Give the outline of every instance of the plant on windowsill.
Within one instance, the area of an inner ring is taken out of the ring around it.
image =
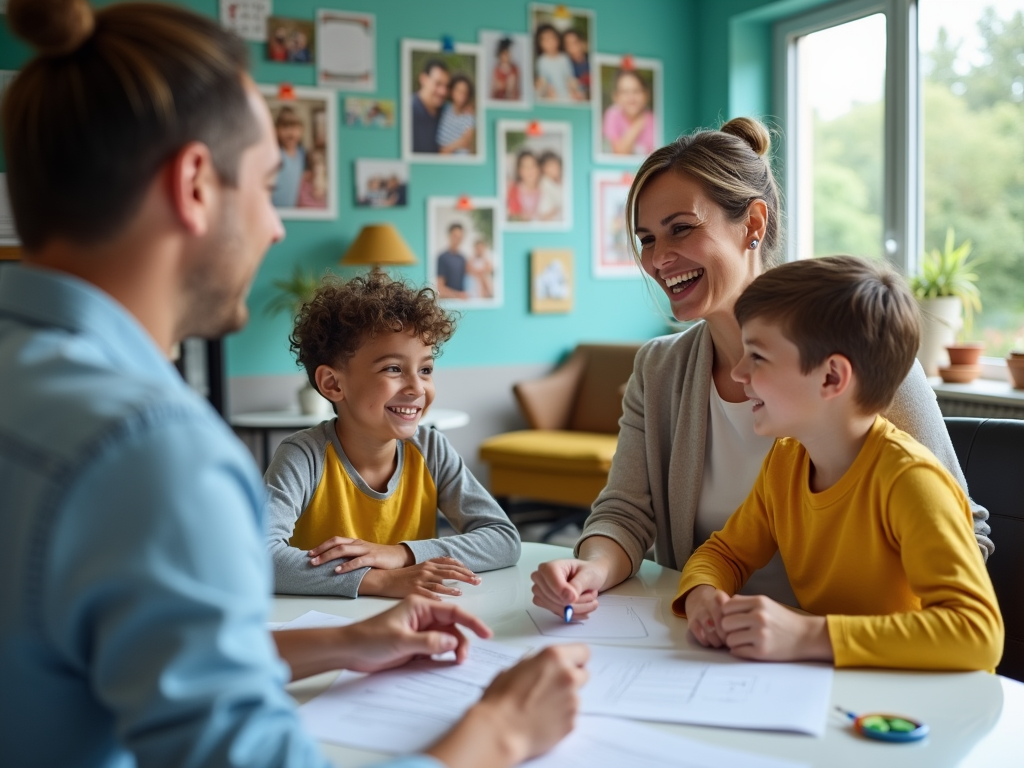
[[[265,306],[265,312],[272,316],[286,312],[293,321],[305,303],[309,301],[320,284],[320,279],[297,264],[293,268],[292,274],[286,279],[276,279],[271,282],[275,292]],[[300,410],[303,414],[329,417],[332,411],[331,406],[307,380],[297,392]]]
[[[969,259],[972,247],[970,239],[956,246],[954,229],[948,228],[943,250],[934,249],[924,254],[919,274],[911,278],[911,287],[919,303],[922,319],[921,345],[918,356],[928,376],[940,373],[945,380],[965,383],[973,380],[981,373],[977,360],[982,348],[980,344],[955,344],[962,331],[970,333],[974,312],[981,310],[980,294],[977,285],[978,275],[973,271],[977,263]],[[950,363],[944,375],[940,364],[944,362],[943,349],[949,350]],[[953,361],[967,359],[959,355],[975,355],[973,363],[958,363]]]

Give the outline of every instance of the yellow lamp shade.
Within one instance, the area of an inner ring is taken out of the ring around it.
[[[417,263],[417,259],[403,238],[393,225],[385,223],[365,225],[338,263],[344,266],[372,266],[376,268],[382,265],[409,265]]]

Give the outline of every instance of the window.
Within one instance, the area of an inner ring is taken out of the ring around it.
[[[842,252],[885,257],[910,274],[915,271],[922,252],[943,246],[948,228],[954,229],[956,243],[971,239],[984,307],[970,334],[986,342],[986,355],[1003,356],[1011,347],[1024,348],[1024,0],[849,0],[775,25],[777,114],[782,115],[788,205],[789,259]]]

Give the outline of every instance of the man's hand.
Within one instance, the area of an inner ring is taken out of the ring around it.
[[[721,631],[725,632],[725,642],[733,655],[741,658],[772,661],[834,661],[826,618],[798,613],[764,596],[734,596],[722,605]]]
[[[370,569],[364,576],[359,586],[359,594],[401,598],[410,595],[418,595],[440,601],[440,595],[462,595],[461,590],[456,587],[445,585],[443,580],[457,580],[473,585],[479,584],[481,579],[455,558],[441,557],[395,570]]]
[[[308,551],[311,565],[315,566],[342,558],[350,558],[347,562],[334,569],[336,573],[344,573],[364,567],[370,567],[384,569],[397,569],[413,565],[415,561],[412,551],[404,545],[384,545],[367,542],[362,540],[335,536]]]
[[[727,593],[707,584],[695,587],[686,595],[684,607],[690,631],[702,646],[720,648],[725,644],[725,633],[721,628],[722,608],[730,599]]]

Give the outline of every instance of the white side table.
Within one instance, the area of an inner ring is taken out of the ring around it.
[[[285,410],[234,414],[229,417],[229,423],[234,428],[256,431],[260,433],[261,444],[260,469],[265,472],[270,460],[270,435],[272,431],[285,431],[291,433],[314,426],[325,420],[325,416],[303,414],[296,410]],[[454,429],[468,425],[470,421],[469,413],[460,410],[431,407],[421,419],[421,424],[444,431]]]

